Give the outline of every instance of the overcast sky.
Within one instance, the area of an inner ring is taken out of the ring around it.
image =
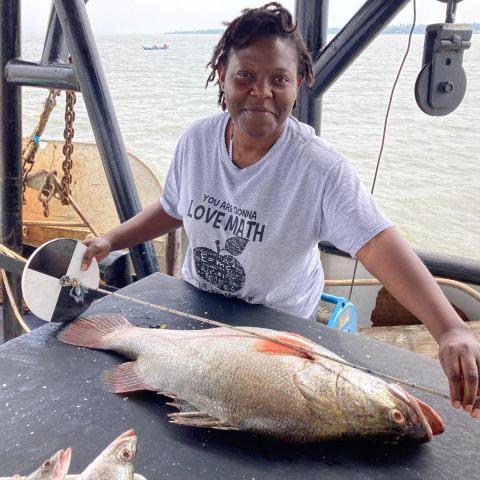
[[[242,8],[259,6],[265,4],[266,0],[178,0],[174,1],[160,0],[90,0],[87,9],[94,33],[162,33],[178,30],[194,30],[220,28],[223,20],[230,20],[240,13]],[[24,32],[35,33],[45,33],[51,2],[50,0],[22,0],[22,26]],[[341,28],[358,8],[363,4],[365,0],[330,0],[329,26]],[[417,24],[443,23],[447,5],[437,0],[417,0]],[[457,21],[469,23],[480,21],[480,0],[465,0],[457,6]],[[411,23],[413,9],[411,1],[391,24],[395,25]],[[296,0],[283,0],[282,4],[293,12]]]

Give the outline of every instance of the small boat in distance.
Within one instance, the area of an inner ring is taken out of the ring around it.
[[[142,46],[144,50],[165,50],[169,48],[169,46],[165,43],[162,44],[164,45],[159,46],[154,43],[152,46]]]

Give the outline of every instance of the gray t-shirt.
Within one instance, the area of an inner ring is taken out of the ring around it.
[[[281,136],[265,156],[252,166],[240,169],[231,162],[225,144],[225,131],[229,118],[228,113],[221,113],[197,122],[188,129],[178,143],[165,185],[161,205],[170,216],[182,220],[189,242],[182,273],[183,279],[203,290],[241,298],[249,302],[263,304],[294,315],[309,318],[318,306],[323,286],[324,277],[317,245],[320,240],[328,241],[354,256],[363,245],[391,224],[379,210],[350,163],[338,154],[314,133],[311,127],[289,117]]]

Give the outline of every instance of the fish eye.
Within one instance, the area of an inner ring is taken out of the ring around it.
[[[127,462],[131,460],[132,458],[132,452],[129,450],[123,450],[120,454],[120,456],[121,460]]]
[[[48,460],[44,462],[42,466],[42,469],[50,469],[52,465],[52,461],[50,460]]]
[[[397,409],[391,409],[389,412],[389,418],[395,423],[400,425],[405,423],[405,418],[401,411]]]

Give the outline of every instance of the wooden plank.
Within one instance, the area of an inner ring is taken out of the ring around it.
[[[358,333],[363,336],[382,341],[391,345],[411,351],[416,353],[434,358],[438,358],[438,345],[424,325],[402,325],[398,326],[378,327],[360,328]],[[480,321],[465,322],[480,341]]]

